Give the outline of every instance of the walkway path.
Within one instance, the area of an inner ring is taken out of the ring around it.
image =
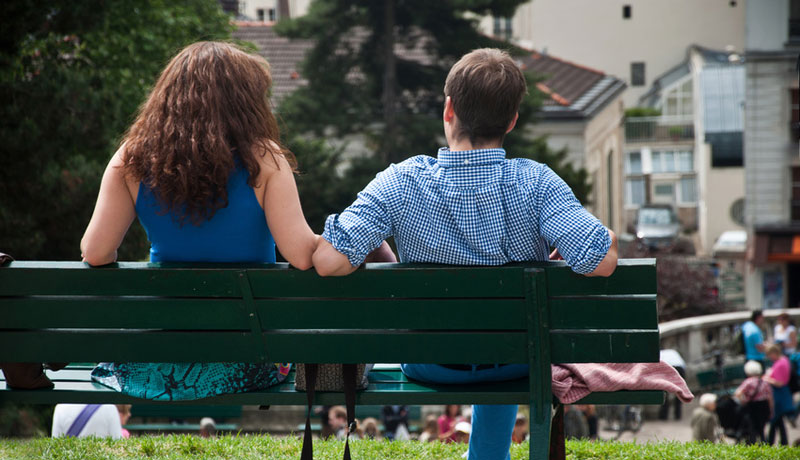
[[[646,420],[641,430],[636,434],[626,432],[621,436],[620,441],[625,441],[629,442],[633,441],[642,443],[664,441],[673,441],[686,442],[692,440],[692,432],[690,424],[691,414],[698,405],[694,402],[683,406],[683,418],[679,421],[671,420],[667,421],[655,420]],[[786,422],[788,436],[790,444],[800,438],[800,419],[798,419],[798,428],[794,428]],[[602,431],[603,424],[601,420],[600,425],[600,437],[610,437],[612,432]]]

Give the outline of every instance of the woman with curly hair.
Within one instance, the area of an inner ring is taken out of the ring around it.
[[[263,58],[247,53],[229,44],[216,42],[198,42],[185,48],[169,62],[104,173],[96,206],[81,243],[83,260],[92,265],[103,265],[116,261],[118,246],[136,216],[148,234],[151,262],[214,262],[275,263],[275,245],[287,261],[302,271],[312,267],[311,257],[318,240],[304,219],[294,178],[296,159],[280,144],[278,128],[268,97],[271,81],[268,64]],[[282,380],[288,367],[269,364],[220,363],[102,363],[92,372],[95,379],[116,389],[138,397],[169,400],[190,399],[261,389]]]

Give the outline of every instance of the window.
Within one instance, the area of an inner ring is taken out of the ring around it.
[[[693,176],[685,176],[680,179],[680,201],[683,203],[697,203],[696,178]]]
[[[239,2],[235,0],[219,0],[223,11],[227,13],[236,14],[241,11]]]
[[[500,17],[494,17],[494,21],[493,34],[496,37],[503,38],[506,40],[510,40],[512,36],[512,25],[510,16],[506,18]]]
[[[691,76],[687,76],[683,82],[668,89],[663,94],[661,102],[662,108],[662,114],[666,116],[675,116],[688,117],[693,114],[693,84]]]
[[[631,86],[641,86],[645,85],[645,62],[631,62]]]
[[[665,151],[661,152],[653,152],[653,173],[662,172],[674,172],[678,169],[675,166],[675,152],[669,151]]]
[[[627,156],[626,172],[630,174],[642,174],[642,161],[640,152],[630,152]]]
[[[791,122],[790,130],[791,134],[791,140],[796,143],[800,142],[800,97],[798,88],[790,89],[791,104],[790,108],[791,110],[791,114],[790,118]]]
[[[645,204],[645,182],[643,178],[633,178],[626,180],[626,203],[630,205],[641,205]]]
[[[791,43],[795,43],[800,42],[800,0],[790,0],[789,25],[789,32],[788,41]]]
[[[659,173],[690,172],[694,171],[693,156],[693,151],[652,151],[652,173]]]
[[[795,222],[800,222],[800,166],[794,166],[792,169],[791,198],[791,220]]]
[[[268,11],[268,15],[270,23],[271,22],[275,22],[277,18],[276,11],[276,9],[274,8],[270,8]]]
[[[705,140],[711,147],[712,167],[716,168],[723,167],[739,167],[743,166],[743,134],[740,130],[735,132],[719,132],[715,133],[709,132],[706,133]]]
[[[661,197],[670,197],[674,196],[674,190],[675,192],[674,184],[670,183],[663,183],[659,184],[654,184],[654,195]]]
[[[256,10],[257,20],[260,22],[264,22],[265,20],[265,10],[260,8]]]
[[[677,152],[677,161],[678,159],[677,171],[682,172],[690,172],[694,171],[693,158],[693,151],[683,151],[681,152]]]
[[[623,19],[629,19],[631,18],[632,10],[631,5],[624,5],[622,9],[622,13]]]

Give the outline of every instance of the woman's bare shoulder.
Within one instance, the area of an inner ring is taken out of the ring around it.
[[[125,150],[125,146],[124,142],[114,154],[109,162],[108,168],[124,182],[134,202],[136,201],[137,197],[140,180],[127,173],[124,168],[126,161]]]
[[[255,157],[256,157],[262,170],[261,175],[266,178],[279,171],[287,171],[291,172],[292,169],[288,161],[284,155],[284,151],[278,144],[271,140],[268,140],[256,153]]]

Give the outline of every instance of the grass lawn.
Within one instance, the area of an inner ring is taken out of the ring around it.
[[[205,439],[189,435],[172,435],[160,437],[139,437],[123,440],[61,438],[57,439],[41,438],[26,440],[0,440],[0,459],[90,460],[109,459],[238,459],[245,460],[300,459],[301,441],[297,438],[279,438],[268,436],[225,436],[214,439]],[[710,459],[739,460],[800,460],[800,448],[743,446],[668,442],[644,444],[605,442],[571,441],[567,443],[567,458],[574,460],[582,459],[613,460],[706,460]],[[355,460],[389,459],[460,459],[467,446],[437,443],[364,441],[351,442],[351,451]],[[343,441],[317,441],[314,446],[315,460],[340,460],[343,452]],[[528,459],[527,444],[512,447],[511,458],[517,460]]]

